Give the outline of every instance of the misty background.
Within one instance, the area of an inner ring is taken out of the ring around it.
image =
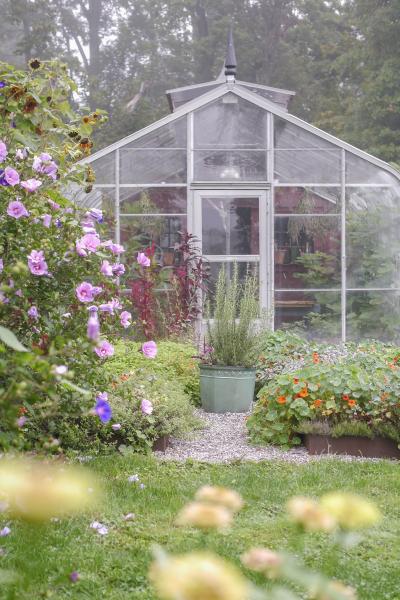
[[[238,79],[297,91],[289,111],[339,137],[389,162],[400,164],[400,0],[62,0],[0,0],[0,60],[25,68],[30,58],[48,59],[58,58],[66,63],[79,88],[75,103],[107,110],[110,118],[95,139],[95,151],[143,127],[170,112],[164,91],[171,88],[215,79],[221,70],[225,56],[227,32],[232,22],[238,63]]]

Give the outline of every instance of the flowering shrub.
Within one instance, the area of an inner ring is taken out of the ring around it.
[[[75,383],[93,390],[92,395],[84,396],[79,388],[56,382],[54,393],[36,397],[30,385],[11,398],[10,403],[29,412],[35,401],[42,418],[55,418],[62,410],[63,416],[88,414],[94,403],[93,393],[105,384],[101,369],[102,362],[114,353],[110,337],[119,329],[130,327],[131,315],[123,307],[118,297],[116,278],[121,271],[120,257],[124,249],[110,240],[101,240],[102,212],[94,208],[83,212],[63,198],[62,190],[69,181],[82,184],[89,192],[93,176],[91,169],[78,169],[74,163],[89,152],[92,144],[89,138],[93,126],[105,120],[99,111],[83,116],[74,114],[68,101],[76,86],[67,76],[65,67],[54,62],[42,63],[35,61],[35,65],[28,74],[5,65],[0,66],[0,313],[2,323],[12,329],[26,346],[51,364],[62,366],[66,372],[73,373]],[[1,384],[6,389],[10,388],[14,372],[2,373]],[[3,412],[1,418],[4,427]]]
[[[308,364],[302,369],[279,375],[266,384],[258,393],[258,401],[254,412],[247,421],[252,441],[289,445],[300,443],[300,439],[295,433],[301,421],[311,419],[325,419],[332,424],[350,421],[363,423],[372,429],[387,424],[398,430],[400,425],[400,374],[398,349],[375,344],[370,346],[360,346],[348,356],[344,357],[335,364],[324,362],[316,351],[310,354]]]

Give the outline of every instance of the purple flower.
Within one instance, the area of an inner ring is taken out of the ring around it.
[[[122,306],[120,302],[117,298],[113,298],[110,302],[103,304],[102,303],[99,307],[100,312],[105,312],[110,314],[113,315],[116,310],[121,310]]]
[[[112,426],[111,426],[114,431],[117,431],[121,429],[122,425],[119,423],[114,423],[116,424],[112,424]]]
[[[7,209],[7,214],[11,217],[18,219],[25,216],[25,217],[29,216],[29,213],[24,205],[21,201],[17,200],[10,202]]]
[[[48,203],[50,207],[53,211],[57,211],[62,207],[59,204],[54,201],[50,199],[48,199]]]
[[[150,400],[144,399],[143,399],[141,403],[141,410],[143,414],[148,415],[152,414],[153,410],[153,405]]]
[[[120,315],[120,322],[123,328],[124,326],[125,330],[127,328],[131,325],[132,316],[130,312],[126,311],[122,311]]]
[[[3,81],[0,81],[0,89],[6,87],[7,84]]]
[[[149,341],[142,344],[142,348],[141,349],[143,354],[148,358],[154,359],[156,357],[157,353],[157,346],[155,342],[153,341]]]
[[[102,274],[108,277],[111,277],[113,274],[113,269],[109,261],[105,260],[103,260],[101,265],[101,269],[100,270]]]
[[[138,474],[135,474],[128,477],[128,482],[131,483],[135,483],[139,482],[139,478],[140,479]]]
[[[14,186],[20,183],[20,177],[17,171],[14,169],[10,167],[6,167],[3,174],[3,177],[7,184],[11,186]]]
[[[39,157],[35,156],[33,161],[32,168],[35,171],[42,174],[46,174],[54,180],[57,178],[57,173],[58,167],[56,163],[52,159],[51,155],[46,153],[42,153],[38,156]]]
[[[149,267],[151,263],[150,259],[142,252],[139,252],[137,258],[137,263],[143,267]]]
[[[74,571],[70,573],[69,578],[72,583],[76,583],[80,578],[80,576],[78,572],[76,571]]]
[[[28,316],[33,319],[36,320],[40,317],[39,316],[38,310],[36,306],[31,306],[27,312]]]
[[[112,240],[108,240],[104,242],[103,241],[102,246],[110,250],[113,254],[117,254],[118,255],[125,251],[125,250],[122,245],[114,243]]]
[[[9,303],[9,299],[5,296],[4,292],[0,290],[0,304],[7,304]]]
[[[15,295],[19,297],[23,297],[23,293],[21,289],[19,289],[15,291]]]
[[[3,258],[2,260],[0,257],[0,272],[1,274],[4,268]]]
[[[40,276],[48,274],[48,267],[44,257],[44,253],[41,249],[40,251],[32,250],[30,255],[28,257],[28,265],[31,272],[34,275]]]
[[[27,420],[28,419],[24,416],[22,416],[17,419],[17,426],[20,428],[22,428],[25,424]]]
[[[21,182],[21,187],[23,187],[26,191],[31,192],[35,192],[42,184],[42,182],[36,179],[32,178]]]
[[[41,218],[42,218],[44,227],[49,228],[51,223],[52,217],[52,216],[48,214],[43,214]]]
[[[111,407],[107,401],[105,400],[97,400],[94,410],[95,414],[98,416],[102,423],[107,423],[111,420],[112,416],[112,411]]]
[[[101,535],[105,535],[108,534],[108,528],[100,522],[94,521],[90,524],[90,528],[91,528],[98,532],[97,533]]]
[[[89,339],[94,341],[98,339],[100,332],[100,325],[97,312],[92,311],[94,312],[91,312],[88,320],[87,329],[87,336]]]
[[[101,243],[99,236],[95,233],[87,233],[76,242],[76,248],[79,255],[86,256],[87,252],[92,253],[96,253],[97,250]]]
[[[101,358],[106,358],[113,355],[114,353],[114,348],[108,341],[104,340],[103,340],[95,347],[95,351],[97,355]]]
[[[20,149],[20,148],[16,150],[15,155],[16,159],[19,160],[24,160],[27,156],[28,155],[27,148]]]
[[[102,291],[102,288],[94,287],[91,283],[87,282],[82,282],[76,289],[76,295],[79,300],[84,303],[93,301],[96,295]]]
[[[100,400],[103,401],[108,401],[108,393],[106,392],[98,392],[96,395],[96,401]]]
[[[116,276],[120,276],[124,274],[125,272],[125,268],[124,264],[120,263],[115,263],[117,264],[112,265],[112,273]]]
[[[96,220],[98,223],[102,223],[103,221],[103,213],[101,209],[93,208],[92,208],[88,211],[87,215],[92,218]]]
[[[0,162],[3,162],[6,158],[8,154],[7,148],[5,143],[1,140],[0,141]]]
[[[11,533],[11,529],[8,527],[6,526],[0,530],[0,537],[4,537],[9,535]]]

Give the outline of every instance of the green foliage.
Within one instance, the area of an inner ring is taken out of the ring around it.
[[[204,360],[211,364],[217,365],[250,367],[254,366],[258,350],[259,335],[256,330],[255,321],[259,315],[259,308],[257,291],[258,287],[256,279],[248,272],[242,285],[239,281],[237,263],[235,263],[232,278],[228,284],[225,271],[224,265],[219,272],[216,289],[214,315],[213,320],[209,319],[207,325],[207,341],[210,350],[206,354]]]
[[[296,334],[289,331],[277,330],[273,332],[265,330],[261,335],[260,340],[259,353],[256,365],[257,370],[256,377],[259,384],[264,383],[268,379],[282,370],[288,362],[301,359],[302,357],[310,352],[310,346],[308,341],[304,338]],[[314,344],[313,349],[320,348]]]
[[[77,299],[76,287],[84,281],[99,287],[99,301],[105,303],[117,294],[115,283],[100,273],[101,259],[110,258],[110,252],[100,247],[96,253],[77,254],[76,242],[83,237],[82,221],[91,217],[63,198],[62,188],[70,182],[90,186],[94,175],[89,170],[75,168],[76,161],[90,152],[91,142],[89,137],[94,126],[103,121],[101,114],[80,115],[74,112],[69,101],[76,88],[66,73],[66,67],[53,61],[46,62],[34,61],[29,72],[21,71],[4,64],[0,64],[0,138],[7,152],[1,165],[2,170],[9,168],[18,173],[19,181],[12,185],[0,185],[0,317],[2,324],[17,336],[17,342],[8,331],[1,330],[1,341],[20,351],[19,343],[33,353],[8,353],[4,356],[0,377],[0,385],[7,400],[0,404],[0,419],[9,445],[14,434],[16,445],[21,444],[21,429],[17,432],[8,413],[9,405],[26,410],[27,422],[22,431],[26,436],[26,445],[59,444],[56,427],[50,425],[60,417],[76,419],[88,414],[94,403],[94,390],[104,390],[105,382],[99,357],[94,352],[95,342],[87,338],[88,305]],[[32,251],[42,251],[47,269],[40,274],[32,272],[28,257]],[[101,318],[101,334],[111,336],[116,330],[112,318]],[[10,203],[16,201],[22,202],[27,214],[18,218],[9,213]],[[63,367],[65,375],[61,380],[47,381],[49,368]],[[24,188],[22,182],[34,178],[42,184],[33,193]],[[53,171],[43,171],[34,163],[42,159],[48,167],[51,160]],[[35,427],[36,420],[46,422],[50,423],[41,430]],[[50,159],[39,157],[50,154]],[[37,314],[29,314],[33,308]]]
[[[193,407],[181,383],[164,373],[156,374],[148,367],[136,367],[126,374],[116,377],[111,383],[111,391],[108,398],[113,411],[112,424],[118,423],[121,427],[115,431],[109,424],[104,424],[86,412],[80,411],[78,404],[68,409],[65,405],[65,399],[51,416],[45,413],[41,416],[36,410],[31,416],[26,432],[26,438],[35,440],[39,435],[48,440],[47,445],[51,447],[50,439],[58,439],[57,447],[70,453],[108,453],[118,449],[124,453],[145,452],[151,449],[154,440],[165,435],[184,436],[200,425],[193,413]],[[151,401],[154,411],[149,416],[143,413],[141,406],[143,400]]]
[[[160,340],[157,344],[158,352],[155,360],[150,360],[139,352],[139,344],[125,340],[116,343],[114,356],[105,364],[105,369],[110,377],[128,374],[133,370],[137,370],[149,376],[153,374],[168,381],[175,381],[182,386],[184,391],[195,405],[199,403],[199,373],[197,361],[195,357],[197,353],[196,348],[189,342],[180,342]]]
[[[398,350],[391,346],[371,345],[356,347],[354,352],[332,364],[325,363],[314,353],[311,360],[302,369],[279,375],[265,385],[258,393],[258,401],[253,413],[247,422],[252,440],[256,442],[290,445],[300,443],[300,439],[294,434],[298,429],[299,423],[305,420],[327,419],[330,426],[345,421],[359,421],[373,427],[388,424],[388,430],[400,428],[400,412],[398,402],[400,391],[400,373],[397,365],[399,357]]]

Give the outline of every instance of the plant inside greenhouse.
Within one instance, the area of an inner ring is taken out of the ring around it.
[[[0,598],[28,600],[32,598],[134,600],[397,600],[399,539],[400,381],[400,28],[396,3],[373,0],[316,1],[312,0],[152,0],[0,0],[0,489]]]

